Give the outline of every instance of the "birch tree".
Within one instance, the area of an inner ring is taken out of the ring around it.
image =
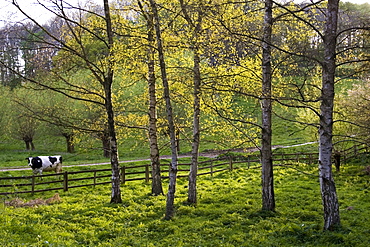
[[[338,17],[339,0],[328,0],[326,12],[325,27],[323,40],[324,44],[324,54],[322,66],[322,79],[320,113],[319,138],[319,171],[320,187],[324,212],[324,230],[331,230],[340,225],[339,204],[332,172],[332,159],[331,161],[333,146],[332,140],[333,132],[334,85],[335,80],[336,60],[337,29]]]
[[[174,201],[176,188],[176,184],[178,165],[178,156],[177,149],[175,128],[171,101],[170,94],[169,84],[167,74],[166,63],[164,58],[164,54],[162,42],[160,20],[157,7],[157,4],[155,0],[149,0],[154,20],[154,25],[156,36],[157,47],[162,80],[164,93],[164,97],[166,105],[167,116],[169,133],[170,137],[171,151],[171,161],[169,169],[169,186],[167,195],[165,219],[168,220],[172,219],[175,213],[174,205]]]
[[[149,117],[149,125],[148,130],[150,150],[150,156],[152,171],[152,195],[158,195],[163,194],[163,190],[161,177],[160,162],[158,143],[157,126],[157,100],[156,91],[155,60],[155,40],[154,19],[153,12],[149,7],[149,11],[146,11],[143,3],[139,0],[138,0],[138,4],[146,22],[147,30],[147,57],[148,77],[147,79],[148,83],[149,105],[149,109],[148,113]]]
[[[273,180],[272,144],[272,122],[271,118],[272,110],[272,95],[271,91],[272,81],[271,49],[272,26],[273,24],[272,12],[273,0],[266,0],[264,9],[265,13],[264,17],[262,51],[262,96],[261,100],[262,112],[262,141],[261,152],[262,174],[262,210],[273,211],[275,210],[275,204]]]
[[[104,0],[104,10],[106,26],[107,40],[108,38],[107,47],[108,51],[107,60],[107,66],[106,71],[104,74],[102,84],[104,89],[105,97],[104,103],[107,115],[108,128],[110,141],[110,156],[112,171],[112,184],[111,203],[120,203],[122,202],[120,186],[120,175],[118,159],[118,151],[116,133],[115,126],[114,111],[113,106],[112,95],[113,73],[114,75],[113,66],[113,56],[114,56],[112,52],[113,48],[113,32],[109,5],[108,0]]]
[[[190,27],[190,48],[193,53],[193,136],[192,141],[191,162],[189,178],[188,195],[188,203],[193,204],[197,204],[197,188],[196,184],[198,169],[198,160],[200,141],[200,103],[201,81],[200,62],[199,39],[201,34],[202,28],[202,21],[203,15],[202,4],[201,2],[195,3],[198,5],[195,10],[196,14],[194,18],[192,18],[189,12],[189,6],[185,4],[183,0],[179,0],[180,2],[182,12],[185,19]]]

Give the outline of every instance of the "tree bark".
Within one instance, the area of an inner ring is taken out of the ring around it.
[[[148,79],[149,101],[149,133],[150,155],[152,171],[152,195],[158,195],[163,194],[163,190],[161,177],[160,164],[159,152],[157,134],[157,122],[156,105],[157,105],[156,92],[155,64],[154,54],[155,54],[154,44],[155,46],[153,17],[152,13],[147,14],[148,30],[148,64]]]
[[[271,87],[272,83],[271,52],[271,46],[272,26],[273,22],[272,15],[272,10],[273,0],[265,0],[265,11],[263,32],[262,55],[262,100],[261,104],[262,108],[262,135],[261,152],[262,174],[262,210],[273,211],[275,210],[275,204],[273,179],[272,145],[271,147],[272,137],[272,127],[271,114],[272,110]]]
[[[176,138],[174,122],[171,102],[170,95],[169,85],[167,77],[166,66],[164,58],[164,54],[162,40],[161,36],[160,23],[157,9],[157,5],[155,0],[149,0],[153,14],[154,20],[154,25],[156,33],[156,37],[159,60],[161,71],[162,80],[164,93],[164,98],[166,103],[166,107],[168,124],[170,138],[171,150],[171,161],[169,169],[169,187],[167,195],[165,219],[169,220],[173,218],[175,212],[174,205],[174,200],[176,188],[176,185],[178,157],[176,143]]]
[[[193,111],[194,109],[193,118],[193,132],[192,151],[192,155],[190,171],[189,178],[188,199],[188,203],[193,204],[197,204],[197,185],[198,161],[200,141],[200,87],[201,83],[200,64],[200,57],[196,48],[194,51],[194,66],[193,70],[194,76],[194,93]]]
[[[35,149],[34,142],[33,144],[33,139],[27,138],[28,139],[24,139],[25,144],[26,146],[26,150],[30,151],[28,150],[30,150],[34,151]]]
[[[67,151],[69,153],[73,153],[75,152],[74,141],[74,135],[70,133],[62,133],[62,134],[65,138],[66,139]]]
[[[27,152],[29,149],[30,151],[30,142],[25,140],[24,140]]]
[[[98,133],[98,138],[101,140],[102,144],[103,152],[103,156],[106,158],[110,158],[110,141],[109,132],[108,128],[105,128],[102,132]]]
[[[112,25],[110,16],[109,5],[108,0],[104,0],[104,8],[106,24],[106,28],[108,39],[108,47],[109,51],[108,56],[108,65],[106,74],[104,80],[105,102],[105,106],[107,114],[108,124],[108,129],[110,141],[110,156],[112,172],[112,184],[111,203],[121,203],[122,201],[120,187],[120,180],[118,156],[118,152],[116,135],[114,118],[114,114],[112,98],[113,69],[111,58],[112,57],[113,37]]]
[[[73,136],[70,136],[66,137],[67,148],[67,152],[70,153],[74,153],[75,151],[74,141],[74,137]]]
[[[190,27],[193,28],[192,33],[190,45],[193,52],[193,118],[193,132],[191,164],[190,169],[188,185],[188,204],[197,204],[197,185],[198,161],[200,141],[200,103],[201,83],[200,62],[199,47],[198,40],[200,33],[202,30],[202,15],[203,15],[200,4],[198,5],[197,12],[198,16],[196,20],[192,20],[188,12],[190,8],[185,4],[183,0],[179,0],[181,7],[183,15],[187,22]]]
[[[336,172],[340,172],[341,158],[341,153],[338,151],[334,153],[334,161],[336,169]]]
[[[337,30],[338,14],[339,0],[329,0],[327,7],[324,40],[324,59],[322,67],[322,89],[320,111],[319,144],[319,176],[322,201],[324,212],[324,230],[331,230],[340,225],[339,207],[335,184],[332,174],[332,155],[333,145],[332,141],[333,121],[334,93],[334,86],[336,63],[336,42]]]

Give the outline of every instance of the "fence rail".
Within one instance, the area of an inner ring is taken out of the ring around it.
[[[62,190],[67,191],[72,188],[101,185],[111,183],[111,168],[105,169],[98,169],[82,171],[75,171],[52,174],[14,177],[0,177],[0,195],[29,193],[33,193],[56,190]],[[260,163],[260,159],[259,155],[250,155],[243,157],[225,157],[221,159],[213,159],[199,162],[198,172],[198,176],[205,175],[212,175],[219,172],[243,167],[248,169],[252,166],[258,167]],[[148,182],[152,179],[151,174],[151,167],[148,163],[144,165],[130,166],[120,166],[120,173],[121,183],[123,184],[129,181],[142,180]],[[277,153],[273,153],[273,162],[282,161],[286,162],[290,161],[314,164],[318,159],[318,153],[295,153],[291,154]],[[368,153],[368,146],[355,146],[341,152],[341,158],[343,163],[352,158],[362,153]],[[187,177],[189,172],[190,163],[179,163],[177,177]],[[167,161],[162,160],[161,170],[162,178],[167,178],[169,177],[162,174],[168,174],[169,168],[169,164],[163,164]]]

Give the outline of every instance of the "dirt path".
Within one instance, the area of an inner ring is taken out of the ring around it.
[[[224,154],[228,152],[232,152],[249,153],[258,151],[260,149],[257,147],[251,147],[246,149],[242,148],[235,149],[221,150],[208,150],[204,152],[199,153],[199,156],[210,158],[215,158],[222,154]],[[76,165],[63,165],[63,167],[70,167],[89,166],[108,165],[111,163],[109,162],[105,162],[101,163],[80,164]],[[30,168],[28,167],[11,167],[7,168],[0,168],[0,172],[11,171],[15,171],[30,170]],[[306,143],[286,146],[280,145],[273,145],[273,149],[282,148],[287,148],[301,146],[308,145],[316,143],[317,142],[308,142]],[[120,161],[121,164],[142,161],[150,161],[150,159],[134,159],[136,160],[132,160]],[[180,158],[187,158],[191,157],[191,153],[186,153],[188,154],[184,154],[177,156]],[[164,155],[166,156],[161,156],[161,159],[171,159],[171,155]]]
[[[73,167],[93,166],[105,165],[109,165],[111,163],[109,162],[104,162],[100,163],[91,163],[85,164],[67,165],[63,165],[64,168]],[[22,167],[14,167],[4,168],[0,168],[0,172],[11,171],[15,171],[30,170],[30,168],[21,166]],[[131,160],[119,161],[120,164],[124,163],[128,163],[142,161],[150,161],[150,159],[134,159],[136,160]],[[169,159],[172,157],[168,155],[165,156],[161,156],[161,159]],[[179,158],[191,157],[191,156],[186,154],[184,155],[179,155]]]

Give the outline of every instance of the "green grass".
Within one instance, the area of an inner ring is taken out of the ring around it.
[[[20,141],[8,141],[0,142],[0,167],[17,167],[21,166],[28,167],[26,158],[31,156],[50,155],[62,155],[65,164],[74,164],[93,163],[106,162],[110,160],[103,157],[101,151],[92,149],[88,150],[84,150],[83,148],[79,148],[77,153],[67,153],[60,150],[65,150],[65,148],[62,139],[56,137],[52,138],[46,138],[49,142],[43,141],[44,142],[41,146],[41,140],[35,140],[36,150],[33,151],[29,150],[25,150],[24,144]]]
[[[95,188],[72,189],[67,192],[60,192],[61,203],[31,208],[17,208],[0,206],[0,246],[7,246],[368,246],[370,242],[369,206],[370,202],[369,191],[370,177],[363,174],[364,165],[356,164],[344,166],[343,171],[335,175],[340,205],[342,228],[332,232],[322,232],[322,210],[317,167],[300,164],[296,166],[275,167],[276,213],[261,212],[260,169],[239,169],[210,176],[201,176],[198,180],[198,190],[199,202],[197,207],[187,206],[183,203],[187,197],[187,179],[178,179],[175,203],[176,209],[176,217],[170,221],[163,220],[165,209],[165,196],[150,197],[150,185],[139,181],[129,182],[122,186],[122,204],[116,205],[109,204],[110,196],[110,186],[99,186]],[[25,201],[40,197],[45,199],[53,196],[54,192],[32,195],[21,195]],[[166,183],[163,189],[167,189]]]

